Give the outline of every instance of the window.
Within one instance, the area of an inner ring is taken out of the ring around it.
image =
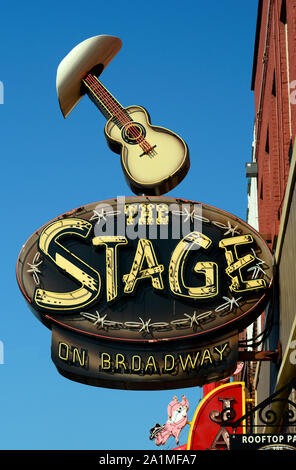
[[[275,69],[274,71],[273,78],[272,93],[273,96],[276,96],[276,84]]]
[[[266,141],[265,148],[265,152],[269,154],[269,127],[267,130]]]
[[[280,14],[280,21],[285,24],[286,24],[287,20],[287,15],[286,4],[286,0],[282,0],[282,2]]]
[[[291,138],[290,140],[289,150],[288,154],[289,160],[289,165],[291,165],[292,156],[293,152],[293,143]]]
[[[260,199],[263,200],[263,179],[261,176],[261,183],[260,187],[261,185],[260,192]]]

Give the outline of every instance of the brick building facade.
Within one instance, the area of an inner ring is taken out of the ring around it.
[[[244,378],[247,382],[250,396],[256,399],[256,405],[289,383],[296,375],[296,361],[292,360],[296,343],[296,265],[295,261],[296,251],[296,190],[295,186],[296,166],[295,136],[296,130],[296,0],[259,0],[251,88],[254,92],[255,108],[254,137],[252,149],[252,163],[247,164],[248,188],[248,210],[247,221],[261,233],[269,244],[274,256],[276,280],[274,288],[274,295],[268,308],[255,324],[248,329],[248,337],[251,338],[261,333],[260,341],[254,342],[254,347],[264,350],[282,351],[277,361],[249,363],[244,370]],[[258,432],[275,432],[283,429],[284,402],[269,405],[277,413],[278,427],[260,427]],[[295,403],[295,394],[289,387],[282,396],[286,400],[290,397],[291,403]]]
[[[257,188],[258,192],[258,216],[259,230],[270,243],[271,247],[275,245],[275,240],[278,234],[283,202],[288,178],[291,158],[296,129],[296,107],[292,102],[293,86],[296,79],[296,0],[259,0],[252,80],[252,88],[255,100],[255,153],[254,158],[258,166]]]

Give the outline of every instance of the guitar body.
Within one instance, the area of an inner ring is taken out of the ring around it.
[[[118,120],[114,117],[108,120],[105,126],[105,135],[109,146],[111,150],[121,155],[121,164],[126,179],[131,189],[135,194],[156,195],[160,195],[166,193],[174,188],[186,175],[189,169],[190,164],[189,159],[189,152],[186,144],[179,136],[167,129],[151,125],[149,116],[146,110],[140,106],[129,106],[123,110],[129,117],[125,123],[118,125]]]

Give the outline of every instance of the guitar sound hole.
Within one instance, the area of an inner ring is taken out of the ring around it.
[[[122,137],[125,142],[132,145],[137,144],[138,144],[143,141],[146,135],[145,127],[141,124],[136,122],[132,122],[125,125],[122,129]]]

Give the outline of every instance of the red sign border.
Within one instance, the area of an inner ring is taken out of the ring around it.
[[[195,412],[191,423],[189,432],[187,445],[186,450],[194,450],[192,447],[194,434],[196,430],[196,422],[198,418],[199,418],[205,407],[209,402],[213,396],[221,391],[227,390],[238,386],[241,388],[242,396],[242,415],[244,415],[246,411],[246,403],[245,382],[231,382],[219,386],[214,389],[207,394],[198,405]],[[244,434],[246,430],[246,424],[244,420],[242,423],[242,434]]]

